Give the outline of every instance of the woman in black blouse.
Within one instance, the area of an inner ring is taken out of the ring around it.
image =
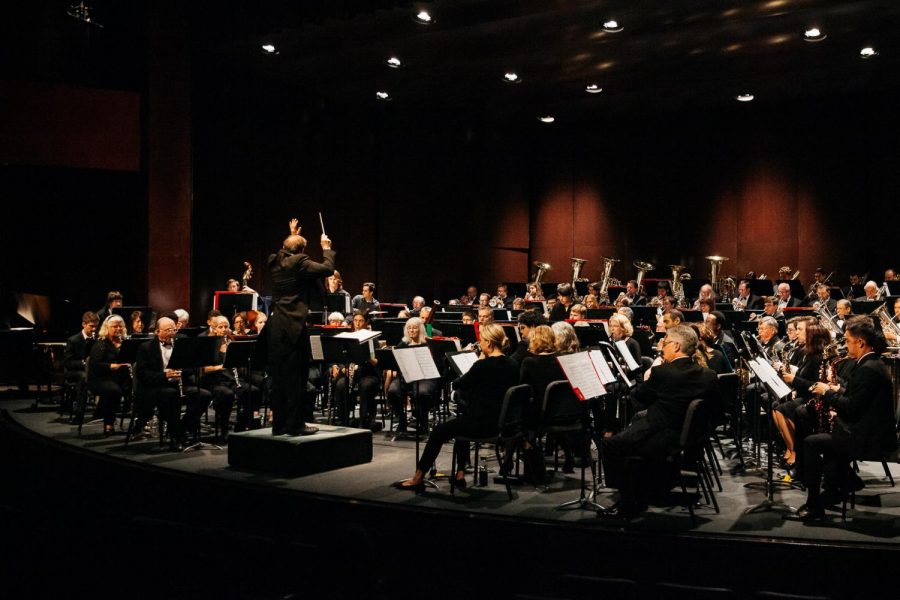
[[[501,326],[493,324],[481,325],[479,344],[483,357],[476,362],[468,372],[454,382],[454,388],[460,392],[462,405],[460,415],[436,426],[432,432],[424,449],[412,478],[392,484],[399,489],[422,490],[424,486],[423,475],[430,470],[443,444],[457,435],[469,437],[486,437],[498,433],[499,416],[506,390],[518,383],[518,365],[504,354],[504,348],[509,344]],[[465,468],[469,460],[469,444],[456,441],[453,446],[457,457],[458,470],[454,475],[458,486],[465,487]]]
[[[117,362],[119,350],[126,335],[126,325],[122,316],[112,315],[105,320],[100,330],[97,343],[92,347],[88,363],[88,389],[98,397],[98,413],[102,416],[104,424],[104,436],[113,433],[116,416],[122,398],[131,385],[129,364]]]

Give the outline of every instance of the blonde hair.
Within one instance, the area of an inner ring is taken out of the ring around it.
[[[98,339],[107,339],[109,336],[109,324],[114,321],[121,322],[123,326],[125,326],[125,322],[123,318],[119,315],[109,315],[104,321],[100,328],[98,335]]]
[[[502,326],[492,323],[480,325],[479,332],[480,338],[488,343],[493,347],[504,351],[509,345],[508,339],[504,331]]]
[[[529,351],[533,354],[542,354],[555,352],[556,348],[556,338],[552,329],[546,325],[539,325],[531,330],[529,337]]]
[[[628,318],[624,315],[616,313],[609,316],[608,321],[610,325],[614,322],[619,324],[623,329],[625,333],[625,338],[633,336],[634,329],[632,324]]]

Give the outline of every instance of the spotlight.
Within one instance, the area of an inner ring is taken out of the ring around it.
[[[429,25],[435,22],[430,14],[426,10],[421,10],[415,15],[415,19],[417,23],[424,25]]]
[[[260,47],[264,53],[268,55],[276,55],[280,53],[275,46],[271,44],[264,44]]]
[[[388,67],[397,69],[402,67],[402,62],[396,56],[392,56],[385,61]]]
[[[503,79],[504,83],[516,84],[521,83],[521,78],[514,72],[510,71],[505,73]]]
[[[549,124],[555,122],[555,118],[551,115],[545,115],[537,118],[543,123]]]
[[[590,94],[598,94],[600,93],[604,90],[596,84],[592,83],[593,84],[589,84],[585,87],[585,91]]]
[[[602,27],[603,31],[610,33],[617,33],[622,31],[624,27],[619,24],[616,20],[611,19],[603,23]]]
[[[828,36],[817,27],[813,27],[806,30],[803,34],[803,40],[810,42],[818,42],[823,40]]]
[[[740,102],[750,102],[754,100],[754,94],[744,93],[736,96],[735,97],[736,100]]]
[[[377,91],[376,94],[376,99],[380,101],[390,101],[393,99],[387,91]]]
[[[879,54],[873,47],[865,47],[860,50],[859,54],[860,58],[864,59],[868,59],[873,58]]]

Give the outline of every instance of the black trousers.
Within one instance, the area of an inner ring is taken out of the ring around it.
[[[139,432],[153,415],[154,410],[158,410],[159,418],[167,423],[170,437],[176,441],[184,441],[187,431],[195,433],[199,431],[200,418],[209,406],[212,396],[209,391],[195,386],[189,386],[183,387],[184,399],[182,399],[177,384],[173,382],[164,386],[148,388],[141,388],[138,393],[136,406],[137,418],[134,430]],[[182,400],[186,405],[185,415],[181,419],[181,410]]]
[[[428,440],[417,464],[417,470],[428,472],[435,461],[443,444],[457,436],[473,437],[486,437],[497,433],[496,422],[492,424],[485,424],[462,416],[457,418],[452,418],[435,426],[429,436]],[[457,457],[457,468],[462,471],[468,465],[470,448],[469,443],[456,441],[453,446]],[[455,473],[450,475],[455,477]]]
[[[834,477],[833,485],[839,488],[846,489],[847,476],[849,475],[849,465],[848,440],[844,436],[827,433],[817,433],[804,438],[803,442],[804,450],[803,458],[804,462],[804,480],[807,487],[807,505],[812,509],[820,509],[824,507],[821,498],[821,486],[824,473],[829,472]]]
[[[70,410],[74,416],[79,414],[81,408],[85,405],[87,397],[86,372],[82,370],[67,370],[64,375],[66,383],[73,386],[74,392],[74,397],[70,399],[71,405],[66,401],[66,405],[61,407],[62,410]]]
[[[360,421],[367,424],[376,413],[377,409],[376,397],[380,383],[380,378],[371,375],[367,375],[356,379],[360,400]],[[333,387],[340,417],[347,423],[356,403],[351,390],[347,390],[348,380],[346,376],[340,376]]]
[[[628,428],[610,438],[602,439],[601,452],[607,487],[619,489],[622,502],[637,500],[633,496],[634,491],[630,484],[634,483],[626,471],[627,457],[638,456],[653,461],[662,462],[668,457],[672,448],[676,447],[679,441],[680,433],[651,423],[646,417],[635,420]]]
[[[102,418],[105,426],[114,424],[116,418],[116,414],[121,404],[121,399],[125,395],[127,386],[111,379],[106,379],[92,383],[90,389],[98,398],[98,413]]]
[[[412,396],[415,418],[421,426],[428,423],[428,414],[438,393],[438,380],[423,380],[410,384],[404,383],[395,378],[390,384],[387,394],[389,403],[402,428],[406,427],[406,420],[405,401],[407,396]]]
[[[311,400],[314,396],[306,393],[309,370],[309,336],[307,332],[300,336],[297,344],[286,355],[278,357],[270,357],[270,377],[272,384],[270,395],[273,414],[273,431],[278,432],[285,429],[301,429],[305,423],[314,421],[314,407]]]

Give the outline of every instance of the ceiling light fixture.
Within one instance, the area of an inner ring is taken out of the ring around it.
[[[874,57],[878,55],[878,52],[872,47],[864,47],[859,51],[860,58],[865,59],[869,59]]]
[[[828,36],[815,26],[804,31],[803,36],[803,40],[810,42],[818,42],[823,40]]]
[[[80,2],[69,6],[66,13],[71,17],[90,25],[93,25],[102,29],[103,25],[93,20],[90,13],[93,9],[82,1]]]
[[[277,49],[274,45],[270,44],[264,44],[260,47],[264,53],[268,55],[275,55],[279,53]]]
[[[415,19],[417,23],[424,25],[429,25],[435,23],[430,13],[424,10],[421,10],[415,15]]]
[[[589,84],[585,87],[585,91],[590,94],[598,94],[602,92],[603,88],[599,87],[597,84],[591,83],[593,84]]]
[[[610,33],[617,33],[622,31],[624,27],[619,24],[616,20],[611,19],[603,23],[602,27],[603,31]]]
[[[555,118],[551,115],[547,115],[539,117],[539,120],[543,123],[549,124],[555,122]]]
[[[386,91],[377,91],[376,94],[376,99],[382,101],[388,101],[392,100],[392,98],[388,92]]]
[[[503,79],[504,83],[515,84],[521,83],[521,78],[514,72],[510,71],[505,73]]]
[[[735,97],[736,100],[740,102],[749,102],[754,100],[754,94],[744,93],[736,96]]]
[[[388,67],[393,68],[401,68],[402,64],[399,58],[392,56],[385,61]]]

